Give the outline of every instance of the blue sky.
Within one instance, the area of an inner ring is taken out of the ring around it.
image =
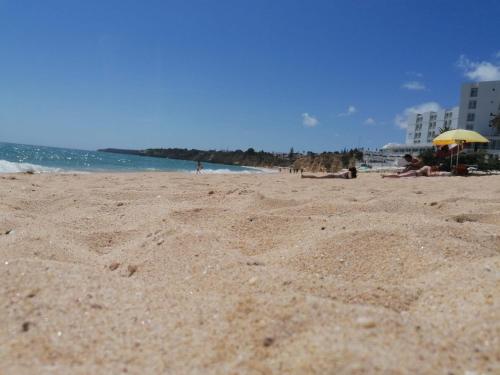
[[[404,142],[404,114],[422,108],[457,106],[460,84],[469,80],[500,79],[500,45],[495,15],[500,13],[500,2],[496,0],[466,1],[426,1],[400,0],[362,1],[228,0],[198,1],[64,0],[56,1],[0,0],[0,141],[94,149],[102,147],[183,147],[194,148],[287,150],[292,146],[297,150],[332,150],[360,146],[375,148],[390,142]]]

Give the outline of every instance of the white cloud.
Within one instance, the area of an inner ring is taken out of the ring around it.
[[[408,71],[410,72],[406,72],[406,75],[421,78],[423,77],[423,74],[418,72]]]
[[[457,63],[457,66],[462,69],[465,76],[470,79],[476,81],[489,81],[500,80],[500,66],[490,62],[486,61],[477,62],[469,60],[465,55],[461,55]]]
[[[382,149],[386,149],[391,147],[394,146],[400,146],[402,145],[397,143],[391,142],[386,144],[382,147]]]
[[[425,90],[426,88],[425,84],[422,83],[418,81],[408,81],[410,82],[406,82],[401,86],[409,90]]]
[[[414,114],[440,110],[442,107],[436,102],[426,102],[415,106],[404,109],[402,113],[396,115],[394,121],[397,126],[403,129],[406,129],[408,125],[408,119],[409,115]]]
[[[341,113],[337,116],[348,116],[352,115],[358,111],[354,105],[349,105],[346,112],[342,113]]]
[[[375,125],[376,123],[376,121],[371,117],[370,117],[366,119],[364,123],[366,125]]]
[[[302,122],[305,127],[314,127],[319,124],[319,120],[315,117],[306,113],[302,113]]]

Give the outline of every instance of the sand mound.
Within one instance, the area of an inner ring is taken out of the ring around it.
[[[138,373],[266,374],[277,373],[358,373],[403,374],[408,373],[491,374],[500,372],[500,213],[499,176],[476,178],[424,178],[386,181],[375,175],[362,175],[356,180],[306,180],[290,174],[256,175],[201,175],[152,173],[148,174],[26,175],[0,179],[0,252],[3,282],[0,292],[0,373]]]

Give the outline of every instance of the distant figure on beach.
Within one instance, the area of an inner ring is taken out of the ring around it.
[[[202,161],[197,160],[199,161],[197,161],[196,174],[201,174],[202,168],[203,170],[203,166],[201,162]]]
[[[413,170],[418,170],[423,167],[423,163],[417,158],[416,158],[409,154],[405,154],[403,158],[404,158],[407,163],[405,167],[401,173],[404,173]]]
[[[324,179],[337,178],[349,179],[352,179],[357,177],[357,169],[354,167],[352,167],[348,169],[344,169],[336,173],[328,174],[324,176],[307,175],[303,174],[300,176],[303,178]]]
[[[422,176],[429,177],[450,176],[453,174],[450,172],[446,172],[440,171],[435,168],[429,166],[425,166],[417,170],[411,170],[404,172],[400,172],[392,174],[382,174],[381,177],[384,178],[395,178],[414,177],[418,177]]]

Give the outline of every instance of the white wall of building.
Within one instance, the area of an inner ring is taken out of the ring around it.
[[[455,129],[458,127],[459,113],[459,107],[455,107],[450,109],[445,109],[433,112],[427,112],[419,114],[411,114],[408,119],[408,124],[405,145],[409,145],[432,146],[432,140],[440,133],[439,128],[449,127],[451,129]]]
[[[500,131],[490,127],[491,113],[495,114],[500,113],[500,81],[486,81],[488,82],[470,83],[466,83],[462,85],[459,106],[454,108],[409,115],[405,143],[404,145],[390,145],[386,150],[397,150],[399,153],[401,150],[422,149],[428,148],[432,146],[432,139],[439,134],[439,129],[446,127],[453,129],[459,128],[473,130],[478,132],[489,139],[490,143],[486,147],[488,148],[488,152],[500,155]]]
[[[489,149],[500,153],[500,135],[498,131],[489,126],[492,118],[490,114],[500,112],[500,81],[487,81],[489,82],[469,83],[463,84],[461,89],[460,104],[460,111],[458,124],[459,128],[473,130],[490,139]]]

